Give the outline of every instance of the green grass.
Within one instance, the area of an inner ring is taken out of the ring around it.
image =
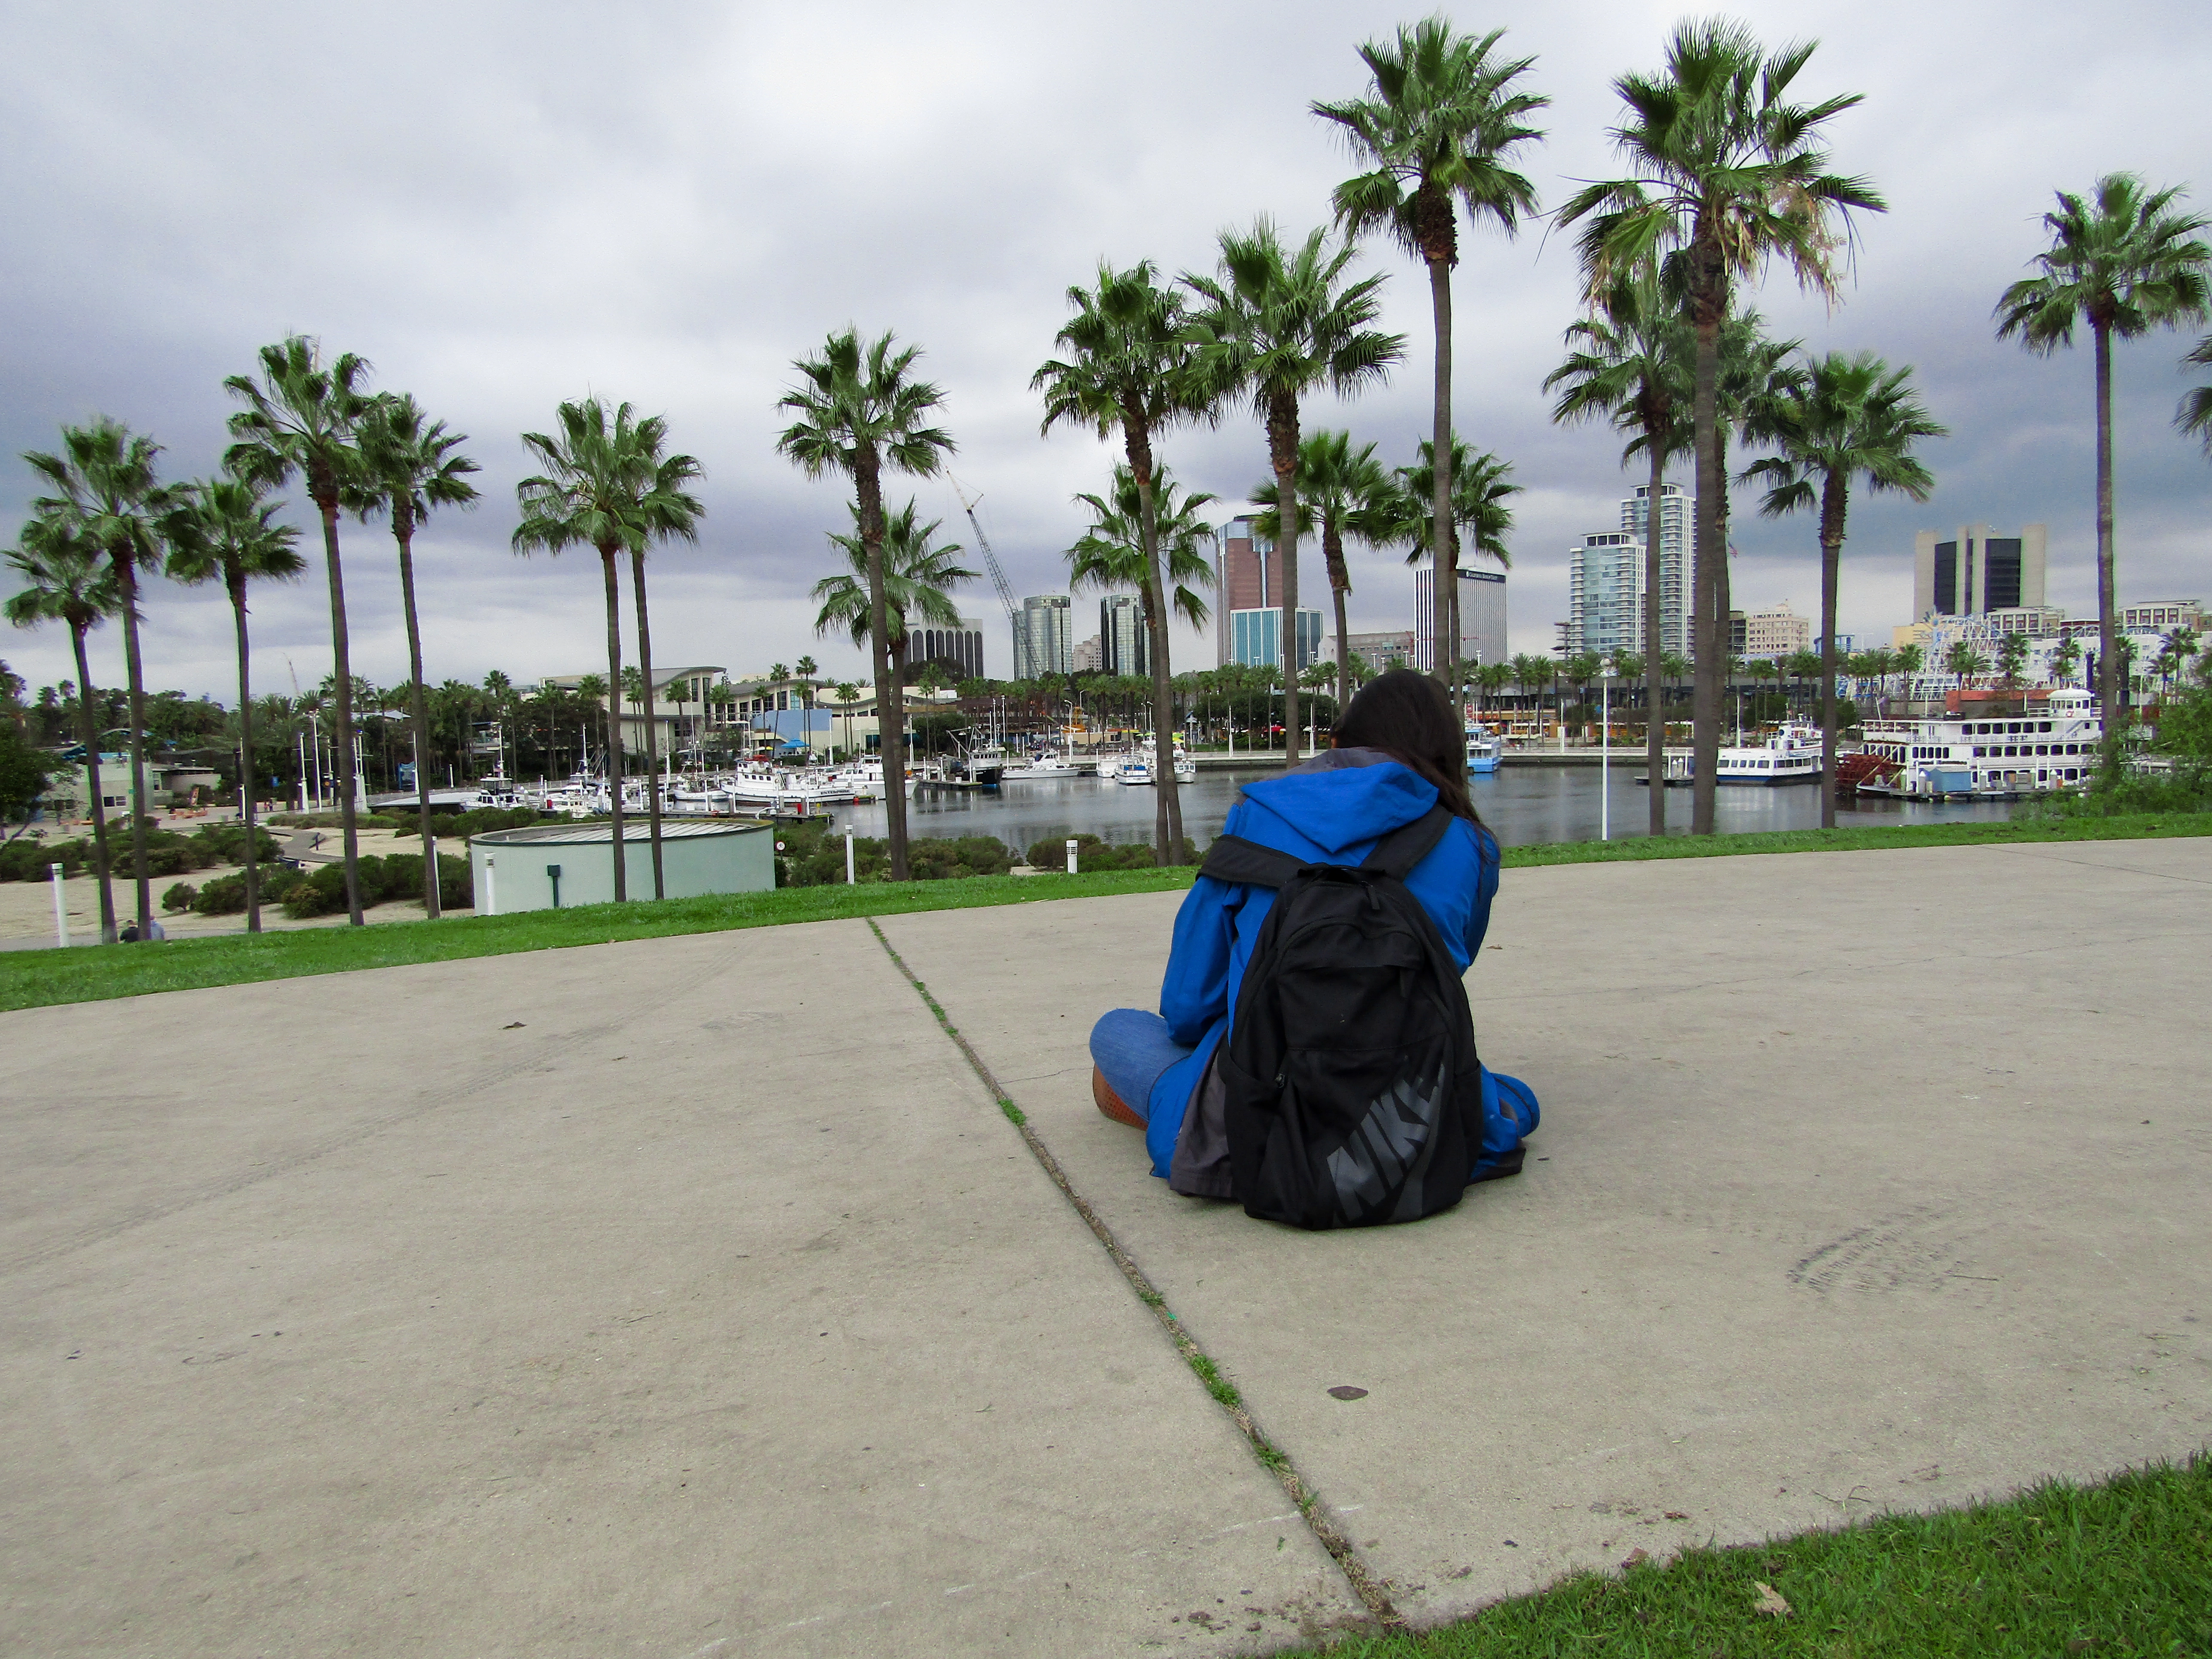
[[[2185,1464],[2148,1467],[2091,1486],[2052,1480],[2008,1501],[1929,1515],[1891,1515],[1844,1528],[1736,1548],[1689,1547],[1670,1562],[1644,1562],[1619,1575],[1581,1574],[1541,1593],[1497,1604],[1468,1620],[1413,1636],[1353,1640],[1319,1650],[1334,1659],[1529,1659],[1540,1656],[1603,1655],[1607,1659],[2008,1659],[2212,1655],[2212,1455],[2201,1454]],[[1791,1607],[1782,1617],[1756,1612],[1759,1583],[1770,1585]]]
[[[124,945],[0,953],[0,1011],[280,978],[681,934],[941,909],[1180,890],[1192,880],[1191,870],[1172,869],[986,878],[902,884],[832,885],[738,895],[398,924],[292,931],[173,940],[155,948]],[[2212,836],[2212,814],[2161,815],[1929,824],[1541,845],[1505,848],[1507,867],[1733,855]]]

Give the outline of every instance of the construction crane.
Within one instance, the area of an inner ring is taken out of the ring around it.
[[[1027,642],[1022,620],[1010,586],[975,514],[975,504],[982,499],[979,494],[972,501],[957,477],[951,480],[971,525],[988,573],[1008,619],[1013,647],[1013,678],[1018,680],[1030,678]]]

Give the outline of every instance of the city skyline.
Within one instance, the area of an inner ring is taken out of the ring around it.
[[[591,659],[599,616],[588,561],[516,561],[507,551],[523,430],[544,428],[558,400],[592,392],[668,415],[672,443],[707,467],[702,545],[653,556],[668,658],[767,663],[811,651],[841,678],[863,672],[848,641],[815,638],[805,589],[830,567],[825,532],[845,528],[844,496],[775,459],[773,406],[797,357],[848,320],[921,344],[963,452],[955,459],[1018,593],[1062,588],[1078,490],[1102,486],[1113,452],[1078,434],[1040,441],[1028,378],[1097,256],[1206,270],[1218,228],[1270,211],[1293,232],[1320,222],[1347,163],[1303,102],[1358,91],[1357,44],[1410,16],[1395,7],[1289,8],[1285,28],[1254,31],[1248,9],[1176,19],[1188,49],[1127,94],[1138,28],[992,12],[664,10],[610,45],[581,13],[396,11],[374,38],[307,13],[248,30],[150,6],[16,19],[0,185],[20,228],[3,295],[12,340],[0,410],[9,453],[53,447],[58,426],[104,410],[165,443],[167,477],[204,476],[222,447],[221,379],[293,327],[372,360],[376,386],[412,390],[484,465],[483,505],[433,520],[416,542],[429,678],[535,677]],[[1833,313],[1771,276],[1754,297],[1776,334],[1911,362],[1950,440],[1929,447],[1938,491],[1929,505],[1854,501],[1839,631],[1875,638],[1911,617],[1914,535],[1960,524],[2049,525],[2049,599],[2079,616],[2092,608],[2089,356],[2085,344],[2045,362],[1994,339],[1990,308],[2039,246],[2052,190],[2129,167],[2212,209],[2212,179],[2193,179],[2209,122],[2185,82],[2212,43],[2212,22],[2181,6],[2132,5],[2056,64],[2028,27],[2003,32],[1904,8],[1734,7],[1764,40],[1819,36],[1808,84],[1867,99],[1836,125],[1838,164],[1872,179],[1893,211],[1866,221]],[[1532,223],[1516,243],[1469,233],[1460,274],[1457,425],[1516,465],[1514,649],[1544,650],[1567,609],[1565,546],[1604,525],[1636,483],[1607,432],[1550,427],[1540,386],[1577,309],[1571,246]],[[2160,335],[2117,349],[2121,600],[2198,598],[2210,466],[2168,423],[2191,337]],[[1552,102],[1528,167],[1548,207],[1609,167],[1613,75],[1653,65],[1675,14],[1570,6],[1460,20],[1504,27]],[[1391,386],[1347,407],[1315,400],[1308,428],[1344,424],[1400,465],[1426,428],[1425,288],[1410,261],[1377,245],[1364,253],[1410,353]],[[148,682],[222,695],[231,678],[228,617],[219,596],[156,587],[148,603]],[[1753,491],[1737,491],[1731,526],[1738,605],[1818,611],[1811,520],[1761,520]],[[346,525],[356,672],[388,684],[405,672],[389,537]],[[275,690],[328,672],[324,608],[313,580],[256,596],[257,678]],[[1226,521],[1267,469],[1255,422],[1166,434],[1160,454]],[[1352,630],[1402,628],[1413,596],[1402,553],[1352,547]],[[804,103],[784,70],[833,39],[869,97],[835,119]],[[377,119],[331,124],[307,68],[336,63],[380,94]],[[64,641],[18,634],[0,652],[33,685],[74,676]],[[957,595],[983,622],[988,672],[1012,668],[1006,623],[980,582]],[[971,540],[948,483],[913,487],[951,540]],[[0,475],[10,538],[33,488],[12,460]],[[258,136],[289,125],[326,136],[312,159]],[[1211,665],[1204,635],[1176,628],[1176,667]],[[1327,606],[1319,558],[1301,557],[1300,605]],[[1988,94],[1963,94],[1944,64],[1968,52]],[[1265,96],[1212,97],[1226,62]],[[434,16],[442,50],[425,59],[406,47]]]

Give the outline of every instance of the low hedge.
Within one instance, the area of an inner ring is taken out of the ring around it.
[[[1087,872],[1153,868],[1158,863],[1156,848],[1150,842],[1111,843],[1087,832],[1077,836],[1079,872]],[[1031,844],[1026,854],[1027,863],[1039,870],[1064,872],[1066,867],[1066,843],[1067,836],[1042,838]],[[1199,859],[1194,845],[1187,836],[1183,842],[1183,864],[1195,864]]]

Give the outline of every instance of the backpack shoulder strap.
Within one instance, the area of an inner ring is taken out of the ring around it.
[[[1211,842],[1199,872],[1223,882],[1279,889],[1306,866],[1304,860],[1237,836],[1221,836]]]
[[[1395,830],[1378,842],[1361,867],[1378,871],[1402,882],[1441,841],[1454,817],[1441,803],[1419,819]]]

